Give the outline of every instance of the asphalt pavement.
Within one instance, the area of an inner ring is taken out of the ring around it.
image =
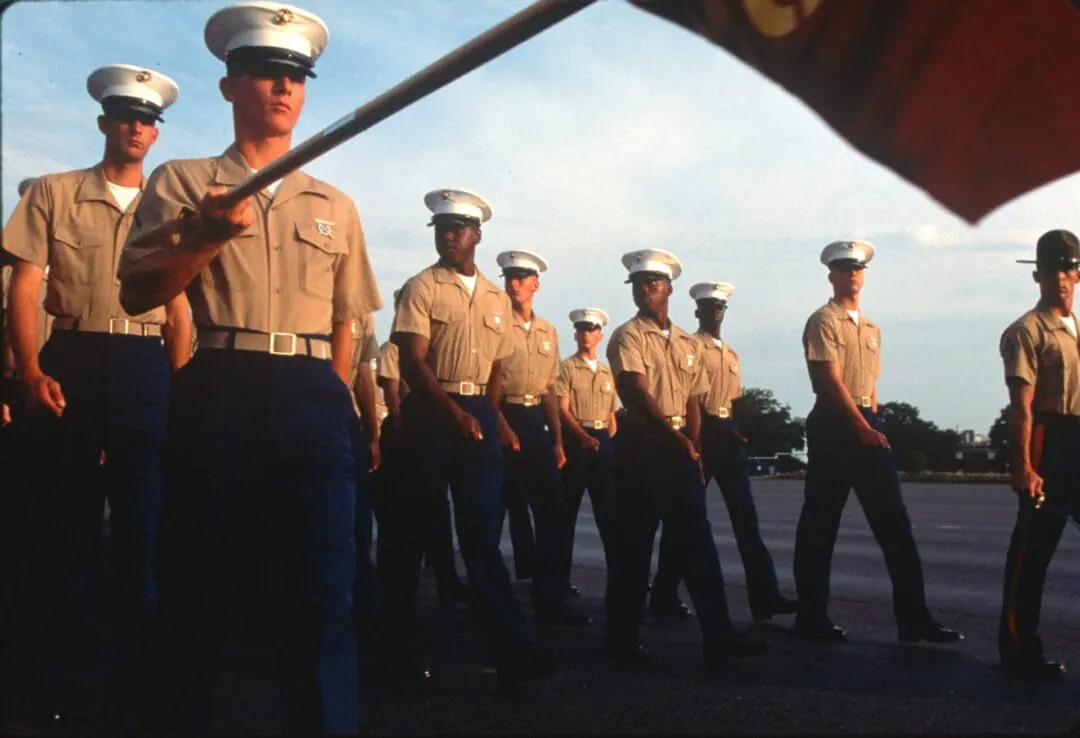
[[[963,630],[968,639],[953,647],[897,645],[889,578],[854,494],[846,509],[833,561],[831,616],[850,631],[848,643],[823,645],[794,640],[789,633],[791,616],[778,617],[774,626],[757,631],[773,642],[773,651],[758,659],[728,664],[718,675],[702,671],[696,620],[646,624],[641,636],[655,656],[652,666],[630,669],[612,667],[601,656],[602,626],[553,632],[542,640],[559,662],[559,673],[512,703],[496,696],[494,672],[488,667],[485,639],[466,613],[443,614],[434,607],[434,584],[426,573],[422,581],[424,632],[438,680],[424,692],[398,692],[377,683],[365,665],[361,725],[365,733],[690,733],[731,734],[1066,733],[1080,720],[1080,677],[1053,685],[1023,685],[1004,679],[996,665],[996,634],[1005,553],[1015,513],[1015,495],[1003,485],[906,485],[904,492],[923,559],[930,607],[945,625]],[[252,644],[235,646],[220,692],[219,727],[227,732],[276,732],[279,716],[269,664]],[[1049,572],[1041,629],[1048,654],[1080,664],[1080,563],[1078,530],[1068,529]],[[782,591],[794,596],[791,566],[795,528],[803,496],[801,482],[760,480],[754,486],[764,538],[776,560]],[[579,606],[602,621],[604,576],[602,551],[590,511],[584,507],[578,529],[574,581],[583,591]],[[749,630],[742,569],[721,496],[711,487],[710,510],[735,620]],[[528,609],[529,584],[520,582],[517,591]]]

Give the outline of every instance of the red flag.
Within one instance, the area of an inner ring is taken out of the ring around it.
[[[1080,169],[1080,3],[1076,0],[632,0],[637,6],[685,27],[722,46],[799,97],[854,146],[930,194],[972,224],[1015,197]]]

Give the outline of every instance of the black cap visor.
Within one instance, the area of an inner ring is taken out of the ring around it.
[[[229,51],[226,62],[230,76],[238,76],[245,74],[258,78],[273,79],[284,77],[296,78],[305,77],[316,78],[313,68],[314,63],[308,56],[289,50],[275,47],[253,46],[245,46]]]
[[[849,272],[863,270],[867,268],[867,264],[856,259],[843,258],[845,259],[837,259],[829,262],[829,268],[845,272]]]
[[[573,324],[575,329],[576,330],[586,332],[597,330],[601,330],[602,326],[598,323],[587,321],[580,321]]]
[[[663,280],[670,280],[670,277],[666,273],[654,271],[641,271],[630,274],[625,283],[629,284],[634,283],[650,283]]]
[[[481,224],[479,220],[465,215],[457,214],[435,214],[431,219],[427,225],[439,228],[446,228],[457,229],[467,227],[473,227],[480,228]]]
[[[161,115],[162,111],[161,107],[145,99],[123,96],[110,96],[101,101],[102,109],[105,115],[118,120],[141,120],[146,124],[154,124],[165,121]]]

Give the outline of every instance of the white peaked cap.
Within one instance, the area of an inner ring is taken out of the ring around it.
[[[547,270],[548,264],[541,256],[532,252],[522,250],[502,251],[496,258],[497,265],[504,271],[511,269],[527,270],[538,274]]]
[[[216,58],[227,62],[230,52],[243,48],[266,49],[269,58],[276,56],[297,61],[309,71],[328,46],[329,29],[322,19],[307,10],[281,3],[254,0],[226,7],[214,13],[208,21],[204,30],[204,39],[207,47]]]
[[[601,327],[608,325],[609,317],[605,311],[597,308],[585,308],[574,310],[569,313],[569,318],[572,324],[585,323],[589,323]]]
[[[171,78],[159,72],[136,66],[124,64],[117,64],[101,67],[90,74],[86,83],[88,93],[96,101],[103,102],[110,98],[125,98],[143,103],[143,107],[149,107],[148,111],[158,115],[174,103],[178,96],[178,86]]]
[[[821,254],[821,261],[823,265],[828,266],[834,261],[843,260],[851,260],[864,266],[870,262],[875,254],[875,248],[870,242],[861,240],[848,240],[830,243],[824,248]]]
[[[682,265],[678,258],[670,252],[660,249],[644,249],[625,254],[622,258],[622,263],[631,275],[643,272],[654,272],[662,274],[673,280],[677,279],[682,273]]]
[[[439,189],[427,193],[424,198],[425,204],[434,216],[443,215],[458,215],[473,219],[484,223],[492,217],[492,210],[490,204],[480,195],[472,191],[461,189]]]
[[[712,300],[727,301],[734,292],[735,288],[733,284],[721,282],[703,282],[693,285],[690,289],[689,294],[695,301],[706,300]]]

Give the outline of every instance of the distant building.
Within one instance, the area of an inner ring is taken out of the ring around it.
[[[993,471],[996,466],[995,461],[997,453],[990,445],[989,439],[986,435],[970,430],[960,432],[960,444],[956,451],[955,457],[956,461],[955,470],[961,473],[984,473]]]
[[[769,476],[779,473],[797,471],[806,467],[808,458],[805,452],[801,451],[786,453],[779,453],[774,456],[749,457],[750,471],[751,476]]]

